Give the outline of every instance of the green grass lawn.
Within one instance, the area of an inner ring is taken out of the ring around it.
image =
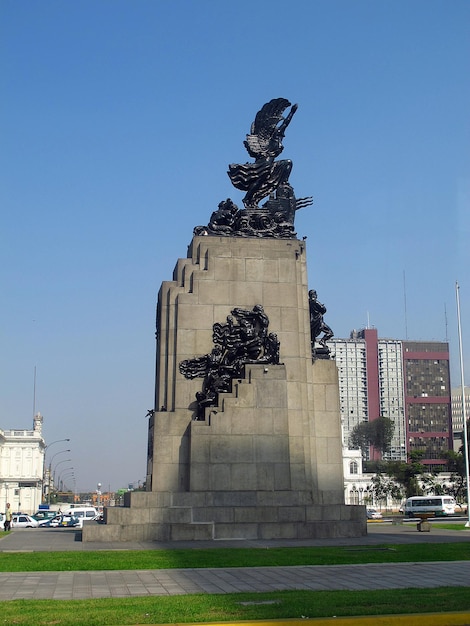
[[[459,524],[461,523],[436,523],[432,522],[432,527],[442,529],[460,531],[464,530],[468,531],[469,530],[465,525],[465,523]]]
[[[375,563],[470,560],[470,542],[458,542],[454,543],[410,544],[371,546],[304,547],[294,548],[229,548],[154,550],[131,551],[127,550],[111,551],[35,552],[33,559],[31,553],[1,553],[0,564],[0,571],[5,572],[33,571],[112,570],[229,567],[320,565]]]
[[[26,626],[88,626],[140,624],[163,624],[271,619],[306,618],[344,616],[468,611],[470,607],[468,588],[447,587],[436,589],[357,591],[291,591],[255,594],[251,593],[206,595],[156,596],[148,597],[62,601],[58,600],[26,600],[2,601],[2,623]],[[470,560],[470,541],[453,543],[427,543],[371,546],[275,548],[258,549],[224,548],[179,550],[43,552],[27,553],[0,553],[0,572],[90,570],[192,568],[199,567],[235,567],[380,563],[411,562]]]
[[[307,618],[341,616],[372,615],[465,611],[469,609],[468,588],[447,588],[379,591],[324,591],[320,592],[292,591],[252,594],[242,593],[237,594],[203,595],[62,601],[52,600],[22,600],[1,602],[1,618],[3,623],[25,626],[88,626],[146,624],[169,624],[193,622],[213,622],[265,619]]]

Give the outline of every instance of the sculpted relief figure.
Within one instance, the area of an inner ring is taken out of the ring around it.
[[[213,341],[215,345],[210,354],[183,361],[179,365],[180,373],[188,379],[199,377],[204,378],[201,391],[196,393],[197,407],[197,419],[204,419],[204,409],[208,406],[216,406],[218,402],[218,394],[231,391],[231,379],[242,376],[245,364],[279,363],[280,345],[276,333],[268,333],[269,319],[261,305],[255,305],[251,310],[236,308],[232,310],[225,323],[214,323],[213,328]]]
[[[234,187],[246,192],[243,201],[245,209],[241,210],[229,199],[222,201],[213,213],[207,226],[197,226],[194,230],[195,235],[214,235],[254,237],[295,238],[294,225],[295,211],[312,204],[312,199],[308,197],[297,199],[291,186],[288,181],[292,167],[292,160],[276,160],[283,150],[283,140],[285,132],[298,108],[297,104],[292,105],[286,98],[276,98],[265,104],[258,112],[244,141],[248,154],[254,159],[254,163],[230,164],[228,174]],[[262,206],[258,205],[265,198],[269,198]],[[288,113],[284,116],[285,111],[290,107]]]

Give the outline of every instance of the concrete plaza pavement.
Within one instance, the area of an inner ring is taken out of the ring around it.
[[[426,588],[445,586],[470,586],[470,561],[315,566],[271,567],[203,568],[152,570],[29,572],[0,572],[0,600],[27,599],[79,599],[112,597],[161,596],[203,593],[214,594],[250,592],[269,592],[283,590],[348,590]],[[349,546],[351,550],[380,548],[381,544],[453,542],[470,541],[470,531],[448,531],[434,528],[430,533],[417,532],[415,522],[396,525],[385,522],[368,525],[368,536],[358,538],[311,540],[247,540],[206,542],[92,543],[81,543],[81,532],[73,529],[17,529],[0,539],[0,553],[31,552],[31,560],[37,551],[73,551],[166,549],[189,548],[241,547],[261,548],[315,546]]]
[[[126,598],[140,596],[162,596],[206,593],[210,594],[270,592],[289,590],[308,590],[312,591],[343,590],[355,591],[377,589],[429,588],[445,586],[470,586],[470,561],[424,563],[348,565],[232,568],[227,569],[211,568],[156,570],[31,572],[0,573],[0,600],[31,599],[54,599],[63,600],[97,598]]]

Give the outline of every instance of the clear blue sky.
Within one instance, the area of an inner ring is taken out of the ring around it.
[[[249,161],[242,142],[257,111],[268,100],[282,96],[300,105],[284,141],[284,156],[293,160],[292,183],[298,197],[313,195],[314,205],[296,214],[297,235],[308,237],[309,283],[329,309],[326,320],[340,338],[370,322],[382,337],[450,340],[453,384],[460,384],[459,373],[455,280],[459,280],[467,382],[470,371],[470,2],[466,0],[310,0],[283,2],[276,0],[166,0],[1,1],[0,11],[1,258],[0,428],[32,428],[34,367],[37,371],[35,408],[43,413],[46,442],[69,437],[77,489],[92,489],[99,482],[114,489],[145,478],[147,410],[153,406],[155,346],[155,301],[161,281],[170,279],[177,259],[185,256],[194,225],[205,224],[220,201],[230,196],[240,207],[243,193],[233,188],[226,173],[228,163]]]

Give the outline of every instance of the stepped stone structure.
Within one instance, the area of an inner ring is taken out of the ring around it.
[[[337,367],[325,348],[315,349],[307,278],[306,243],[296,238],[289,211],[298,204],[289,185],[271,172],[276,198],[266,181],[263,193],[270,193],[270,199],[263,208],[251,207],[256,190],[248,191],[243,211],[227,200],[207,227],[197,227],[186,257],[178,260],[172,280],[162,283],[158,299],[155,409],[149,416],[147,491],[126,493],[125,507],[105,508],[105,525],[84,525],[83,541],[263,539],[294,539],[360,536],[367,534],[365,506],[345,506]]]
[[[158,344],[155,406],[165,409],[155,411],[149,419],[148,492],[129,492],[127,506],[106,509],[106,525],[95,525],[84,528],[84,541],[169,540],[251,538],[312,538],[366,535],[366,520],[364,506],[345,506],[341,446],[341,434],[337,370],[334,360],[316,359],[312,363],[305,241],[196,236],[191,243],[188,258],[178,260],[172,281],[162,283],[158,304]],[[231,392],[219,394],[217,405],[206,407],[203,419],[197,419],[196,395],[201,387],[201,379],[186,380],[179,372],[179,362],[211,351],[214,324],[226,318],[235,305],[249,309],[261,301],[269,320],[269,328],[276,332],[280,345],[280,364],[246,364],[243,378],[233,379]]]

